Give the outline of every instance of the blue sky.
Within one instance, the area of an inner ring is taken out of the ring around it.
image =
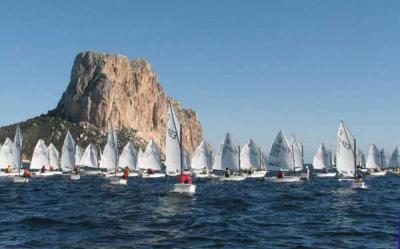
[[[372,142],[392,152],[395,145],[400,144],[400,116],[398,112],[400,105],[400,1],[343,0],[339,1],[134,1],[39,1],[0,1],[0,67],[1,105],[0,125],[5,125],[44,113],[55,107],[68,83],[73,59],[78,52],[88,50],[123,54],[131,58],[143,57],[150,62],[167,94],[181,101],[183,105],[197,111],[202,122],[205,136],[215,147],[229,130],[240,144],[251,138],[264,147],[270,147],[278,131],[282,130],[287,134],[296,133],[305,143],[306,160],[310,160],[321,141],[334,144],[339,119],[343,119],[358,139],[358,143],[365,151]]]

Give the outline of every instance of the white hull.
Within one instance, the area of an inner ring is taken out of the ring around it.
[[[355,181],[354,178],[339,178],[338,181],[341,182],[354,182]]]
[[[195,176],[195,178],[202,178],[200,179],[210,178],[213,176],[207,173],[205,174],[196,173]]]
[[[70,176],[70,180],[79,180],[80,179],[80,175],[78,174],[79,175],[73,174],[71,175]]]
[[[357,182],[353,181],[352,183],[351,181],[351,188],[354,189],[368,189],[368,186],[364,183],[366,182]]]
[[[115,185],[127,185],[127,181],[126,179],[118,178],[111,178],[110,180],[110,184]]]
[[[101,173],[101,171],[97,170],[81,170],[81,175],[86,176],[100,175]]]
[[[246,179],[248,177],[245,175],[232,175],[228,177],[220,177],[220,180],[223,181],[242,181]]]
[[[195,194],[196,186],[197,185],[189,184],[174,184],[174,190],[173,188],[172,192],[179,193],[191,194]]]
[[[29,178],[22,177],[18,176],[13,176],[15,177],[11,177],[10,180],[11,182],[16,183],[25,183],[29,182]]]
[[[316,177],[323,178],[328,178],[335,177],[337,173],[336,172],[333,172],[329,173],[319,173],[315,174],[318,176]]]
[[[5,177],[18,176],[18,173],[16,172],[10,173],[0,172],[0,177]]]
[[[253,174],[247,175],[247,178],[256,179],[261,179],[265,177],[267,173],[267,171],[254,171],[256,172],[251,173]]]
[[[36,177],[45,177],[57,175],[61,175],[63,173],[60,171],[48,171],[43,173],[39,172],[33,172],[33,174],[32,175]]]
[[[380,171],[378,172],[370,172],[369,175],[372,176],[377,177],[382,176],[386,176],[387,172],[388,171]]]
[[[280,182],[284,183],[297,182],[301,181],[301,178],[300,177],[292,176],[286,176],[282,178],[273,177],[267,178],[266,177],[267,181],[274,182]]]
[[[151,178],[164,178],[165,176],[165,174],[163,173],[159,173],[149,174],[145,173],[141,176],[146,179]]]

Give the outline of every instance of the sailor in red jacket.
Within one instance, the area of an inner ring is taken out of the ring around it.
[[[182,184],[192,184],[192,180],[190,176],[190,175],[182,173],[181,172],[179,179],[179,183]]]

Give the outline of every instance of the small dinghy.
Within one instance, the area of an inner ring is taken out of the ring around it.
[[[285,183],[299,182],[302,181],[300,177],[294,176],[286,176],[282,178],[274,177],[269,177],[265,179],[270,182]]]
[[[153,140],[150,140],[146,147],[145,151],[139,150],[138,157],[138,163],[137,167],[141,170],[142,174],[142,178],[161,178],[165,177],[165,173],[161,173],[161,167],[160,154],[159,150],[157,146]]]
[[[70,176],[70,180],[80,180],[80,174],[71,174]]]
[[[250,173],[252,174],[247,175],[247,178],[254,179],[261,179],[265,178],[265,177],[268,172],[269,171],[263,170],[259,170],[261,171],[257,171]]]
[[[18,176],[14,176],[14,177],[9,178],[11,182],[16,183],[27,183],[29,182],[29,178],[25,177]]]
[[[330,172],[326,173],[317,173],[316,176],[320,178],[329,178],[336,177],[337,173],[335,172]]]

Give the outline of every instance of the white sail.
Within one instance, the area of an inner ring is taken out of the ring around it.
[[[84,150],[78,145],[76,145],[75,150],[75,165],[81,165],[81,161],[84,153]]]
[[[130,171],[136,170],[136,157],[137,155],[136,150],[133,144],[134,143],[128,142],[123,149],[119,158],[119,168],[124,169],[122,168],[129,167]]]
[[[238,147],[231,137],[230,133],[228,132],[221,143],[220,148],[218,152],[215,157],[213,165],[213,170],[224,170],[227,168],[235,171],[239,170],[239,158]]]
[[[64,172],[68,172],[72,170],[75,166],[75,143],[73,138],[70,132],[68,131],[65,137],[64,142],[62,147],[61,160],[60,167],[61,165],[61,170]]]
[[[355,158],[354,138],[350,132],[344,124],[343,121],[340,121],[339,127],[337,135],[337,142],[336,163],[336,167],[338,172],[344,174],[342,175],[349,176],[354,175],[355,171],[356,171]]]
[[[165,162],[166,168],[166,175],[175,175],[180,174],[181,166],[181,161],[180,142],[181,138],[180,137],[180,129],[181,129],[179,121],[172,106],[169,103],[168,108],[167,124],[166,135],[166,158]]]
[[[4,143],[1,147],[0,152],[0,169],[4,169],[8,167],[9,166],[13,167],[13,158],[12,154],[13,150],[13,146],[14,146],[12,141],[10,138],[6,138],[5,142]]]
[[[325,147],[324,144],[321,144],[316,153],[313,160],[313,168],[319,170],[329,168],[330,164],[330,160],[329,153]]]
[[[294,160],[291,148],[286,138],[280,130],[272,146],[269,156],[268,165],[268,169],[272,171],[277,171],[282,170],[293,171],[294,169]]]
[[[22,160],[23,144],[23,140],[21,131],[19,126],[17,126],[15,134],[12,152],[12,158],[13,162],[12,167],[17,170],[21,168]]]
[[[303,147],[302,143],[296,136],[292,135],[290,142],[290,144],[294,158],[295,167],[296,171],[301,171],[303,168],[304,167],[303,162]]]
[[[40,139],[37,143],[34,150],[31,162],[30,169],[33,170],[38,170],[42,169],[43,165],[48,170],[50,165],[49,158],[49,154],[47,146],[45,144],[44,140]]]
[[[261,157],[260,150],[253,140],[251,138],[243,147],[241,150],[240,156],[241,160],[241,169],[246,170],[253,168],[254,169],[258,169],[262,166],[260,166],[262,159]]]
[[[113,129],[112,125],[110,124],[109,123],[108,130],[107,142],[101,155],[101,159],[99,167],[102,169],[104,169],[108,172],[113,172],[117,170],[118,150],[117,148],[118,144],[116,132]]]
[[[198,147],[196,149],[192,156],[191,164],[191,168],[195,170],[201,170],[205,168],[208,170],[210,170],[212,166],[212,153],[209,147],[206,143],[207,142],[202,141]]]
[[[81,160],[79,165],[81,166],[93,168],[98,168],[98,165],[97,152],[93,145],[91,144],[89,144],[86,148],[84,152]]]
[[[261,152],[261,168],[259,169],[263,170],[266,170],[268,165],[268,159],[265,153],[260,150]]]
[[[362,168],[365,167],[365,156],[363,152],[359,149],[357,149],[356,165],[362,167]]]
[[[400,167],[400,155],[398,147],[396,145],[396,147],[393,152],[390,158],[389,165],[390,168],[395,168]]]
[[[367,169],[380,169],[381,163],[380,153],[377,147],[373,144],[372,144],[369,149],[366,166]]]
[[[139,148],[139,150],[137,154],[137,166],[136,164],[137,169],[146,169],[144,165],[142,165],[143,161],[142,157],[143,157],[144,152],[142,148]]]
[[[380,152],[380,165],[382,169],[388,168],[389,166],[389,156],[385,151],[383,147]]]
[[[60,170],[60,163],[59,152],[53,144],[52,143],[48,146],[49,160],[49,165],[55,169],[56,170]]]
[[[140,157],[139,159],[141,162],[139,163],[140,169],[144,169],[145,170],[150,169],[156,171],[160,171],[161,169],[160,154],[159,150],[157,146],[153,140],[150,140],[144,152]]]

